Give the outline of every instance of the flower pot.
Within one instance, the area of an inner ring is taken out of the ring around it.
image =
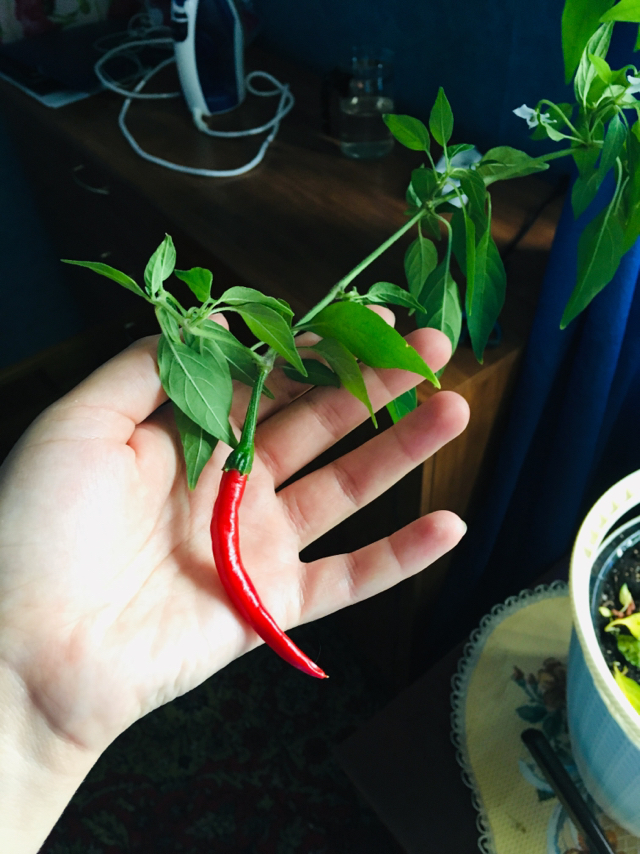
[[[573,631],[568,662],[567,705],[569,730],[574,758],[585,787],[599,806],[615,821],[634,835],[640,836],[640,717],[615,681],[600,647],[595,626],[599,597],[603,582],[612,567],[625,551],[640,542],[640,507],[637,518],[615,525],[640,503],[640,470],[617,483],[601,497],[587,515],[578,533],[572,554],[569,585],[573,620]]]

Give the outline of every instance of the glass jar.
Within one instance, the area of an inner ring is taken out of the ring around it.
[[[382,118],[383,114],[393,112],[394,108],[392,85],[393,81],[393,64],[391,51],[384,49],[373,49],[369,47],[359,47],[352,50],[348,70],[350,76],[347,95],[340,98],[340,126],[339,130],[340,146],[342,153],[349,158],[370,160],[382,158],[392,150],[394,143],[393,138]]]

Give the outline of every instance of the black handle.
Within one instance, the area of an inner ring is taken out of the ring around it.
[[[522,732],[521,737],[563,806],[571,819],[584,837],[591,854],[615,854],[608,841],[602,828],[583,799],[571,778],[558,758],[546,737],[540,730],[530,728]]]

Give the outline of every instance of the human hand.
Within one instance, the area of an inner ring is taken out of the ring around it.
[[[219,445],[193,493],[186,487],[179,440],[159,382],[155,360],[156,337],[137,343],[100,369],[42,415],[27,432],[0,471],[0,689],[23,702],[30,731],[37,731],[37,741],[57,740],[43,749],[56,760],[62,752],[76,786],[106,746],[136,719],[189,690],[260,642],[231,607],[214,570],[209,531],[211,512],[227,448]],[[420,570],[456,544],[465,527],[455,515],[443,511],[428,515],[387,538],[349,555],[333,556],[305,565],[299,559],[300,550],[367,503],[464,429],[468,415],[466,403],[456,394],[440,392],[392,428],[337,461],[279,490],[274,490],[368,416],[364,407],[343,389],[317,388],[289,403],[295,387],[281,376],[274,386],[275,401],[266,401],[256,437],[256,456],[240,516],[244,562],[268,610],[284,629],[310,621],[378,592]],[[376,409],[420,380],[407,372],[365,370],[370,396]],[[437,370],[448,358],[448,342],[440,333],[426,329],[413,332],[409,339],[431,366]],[[239,393],[235,422],[241,421],[247,394]]]

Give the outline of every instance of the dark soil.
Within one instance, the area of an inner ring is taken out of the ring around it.
[[[640,544],[625,551],[616,561],[603,584],[597,606],[620,609],[619,592],[622,585],[626,583],[636,604],[637,609],[640,609]],[[613,664],[617,661],[621,668],[627,667],[629,671],[626,675],[640,683],[640,668],[631,665],[618,650],[615,633],[605,632],[604,628],[611,620],[598,614],[596,620],[596,628],[600,645],[609,668],[613,671]]]

